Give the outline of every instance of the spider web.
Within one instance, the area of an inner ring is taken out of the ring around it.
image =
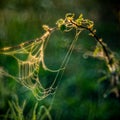
[[[67,52],[59,69],[57,70],[52,70],[46,67],[44,60],[44,51],[50,36],[53,31],[53,29],[50,30],[46,30],[46,33],[41,37],[34,40],[23,43],[20,44],[20,45],[12,47],[7,47],[3,48],[0,52],[0,54],[3,54],[11,56],[16,59],[16,60],[18,64],[18,69],[19,73],[18,76],[16,76],[12,75],[5,71],[1,70],[0,69],[0,74],[2,74],[6,76],[10,77],[18,82],[27,88],[31,90],[33,94],[38,100],[42,100],[43,99],[49,95],[54,93],[56,88],[55,89],[55,85],[58,77],[59,75],[61,80],[62,78],[62,76],[69,60],[72,52],[74,48],[75,43],[81,31],[77,31],[76,29],[76,34],[75,38],[72,42],[70,46],[68,51]],[[55,78],[52,83],[48,88],[44,88],[39,77],[40,63],[42,63],[42,66],[44,70],[47,70],[51,72],[55,72],[57,73]]]
[[[56,72],[60,70],[52,70],[46,67],[45,63],[44,62],[44,50],[50,35],[51,34],[50,31],[46,31],[46,32],[42,37],[38,38],[33,41],[29,41],[29,42],[22,43],[18,46],[13,47],[9,47],[3,48],[3,52],[0,53],[2,54],[9,55],[15,58],[18,64],[18,68],[19,74],[18,76],[14,76],[4,71],[1,71],[2,73],[3,74],[10,77],[14,79],[18,82],[23,85],[27,88],[31,90],[36,98],[39,100],[43,99],[54,91],[54,88],[47,88],[47,89],[43,87],[41,83],[38,75],[40,67],[40,63],[42,63],[42,68],[43,66],[44,70],[47,70],[51,72]]]

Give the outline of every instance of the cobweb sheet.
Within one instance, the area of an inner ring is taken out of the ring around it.
[[[46,41],[49,39],[50,33],[51,32],[47,31],[46,32],[42,37],[38,38],[33,41],[29,41],[21,44],[19,46],[11,47],[4,48],[1,54],[9,55],[15,58],[18,64],[18,68],[19,74],[18,76],[14,76],[4,71],[4,75],[8,76],[14,79],[18,82],[26,87],[32,91],[35,97],[39,100],[43,99],[44,98],[53,92],[53,88],[47,88],[47,89],[43,87],[41,83],[38,75],[40,67],[40,63],[42,63],[43,69],[48,70],[52,72],[56,72],[53,70],[49,70],[51,69],[47,68],[44,62],[44,50],[46,45]]]
[[[1,73],[14,79],[21,84],[32,91],[34,96],[39,100],[41,100],[48,96],[49,94],[53,94],[55,91],[57,87],[55,85],[57,81],[58,77],[60,77],[60,81],[61,80],[65,69],[68,63],[78,37],[82,30],[76,29],[76,33],[75,37],[72,42],[63,60],[59,69],[57,70],[52,70],[46,67],[44,60],[44,51],[47,44],[50,36],[52,32],[53,31],[47,28],[49,27],[44,26],[46,31],[46,33],[41,37],[34,40],[23,43],[17,46],[4,48],[0,51],[0,55],[1,54],[9,55],[16,59],[18,66],[19,75],[18,76],[14,76],[4,71],[0,71]],[[47,88],[46,88],[41,84],[41,80],[39,78],[40,63],[42,63],[42,66],[44,70],[47,70],[51,72],[56,72],[56,76],[54,80],[52,81],[51,85]]]

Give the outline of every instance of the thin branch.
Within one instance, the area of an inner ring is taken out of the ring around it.
[[[51,33],[57,29],[55,28],[50,28],[47,30],[46,31],[40,38],[38,38],[28,41],[24,42],[16,46],[9,47],[5,47],[1,49],[0,48],[0,53],[1,53],[8,50],[19,49],[25,45],[28,45],[34,42],[38,42],[42,40],[45,40],[50,34]]]
[[[83,28],[89,31],[93,36],[97,42],[99,42],[102,47],[108,61],[108,64],[112,63],[111,62],[111,58],[108,51],[106,47],[102,41],[103,40],[99,39],[99,37],[89,28],[88,27],[76,24],[74,21],[70,20],[71,23],[79,28]]]

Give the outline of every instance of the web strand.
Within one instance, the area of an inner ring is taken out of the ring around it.
[[[61,65],[59,69],[60,69],[57,73],[57,74],[54,81],[51,86],[52,88],[54,86],[59,76],[60,76],[59,82],[61,80],[64,72],[69,61],[74,48],[76,42],[77,42],[79,34],[81,33],[81,30],[77,30],[76,28],[76,33],[75,37],[72,42],[65,56]]]

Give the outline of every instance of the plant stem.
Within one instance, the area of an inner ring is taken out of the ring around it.
[[[108,61],[109,66],[111,62],[111,58],[108,51],[106,47],[100,38],[89,28],[88,27],[76,24],[74,21],[70,20],[71,23],[79,28],[83,28],[89,31],[93,36],[97,42],[99,42],[102,47]]]
[[[5,47],[1,49],[0,50],[0,54],[5,51],[17,49],[20,49],[22,46],[27,45],[28,45],[34,42],[38,42],[42,40],[45,40],[50,34],[56,30],[56,28],[50,28],[39,38],[38,38],[25,42],[15,46],[9,47]]]

